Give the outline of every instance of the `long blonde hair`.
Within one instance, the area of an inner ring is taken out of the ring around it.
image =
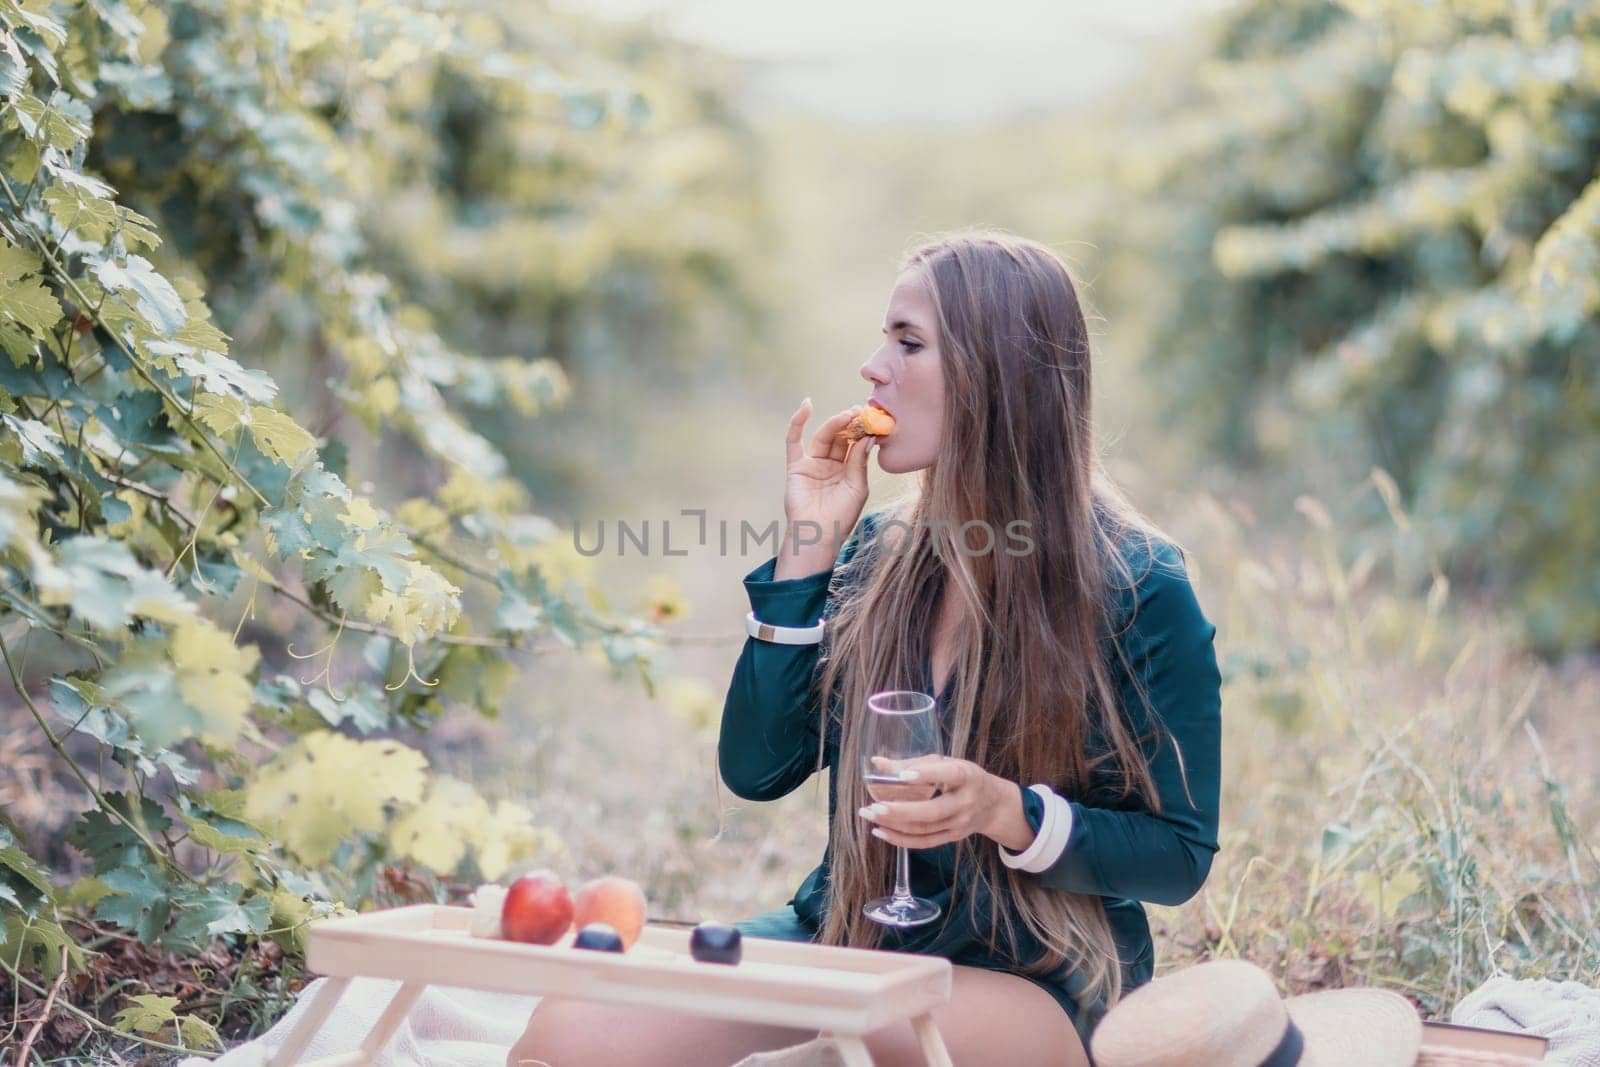
[[[908,252],[899,269],[920,269],[936,307],[946,397],[942,440],[936,462],[922,474],[917,495],[883,514],[905,536],[885,551],[886,528],[845,566],[865,568],[863,580],[845,584],[834,607],[818,670],[824,713],[836,716],[840,746],[836,808],[831,834],[830,891],[819,938],[825,943],[877,948],[883,929],[862,915],[862,904],[891,887],[893,854],[853,812],[868,802],[857,760],[866,696],[887,688],[921,689],[940,597],[947,593],[958,601],[949,756],[968,759],[1007,781],[1048,783],[1063,797],[1082,800],[1091,786],[1159,806],[1149,766],[1123,715],[1106,648],[1122,651],[1112,628],[1119,593],[1135,583],[1124,553],[1130,538],[1163,536],[1129,504],[1106,475],[1096,454],[1091,427],[1090,350],[1084,314],[1066,265],[1047,246],[1000,231],[984,229],[951,233]],[[1099,897],[1056,891],[1001,863],[993,842],[977,836],[955,843],[956,887],[945,920],[966,900],[975,930],[987,919],[990,946],[1016,951],[1014,916],[1046,947],[1045,957],[1017,965],[1042,976],[1070,961],[1108,1006],[1121,995],[1122,976],[1109,923]],[[958,532],[978,519],[995,535],[1024,520],[1032,551],[983,550]],[[979,916],[979,900],[1007,902]],[[1100,739],[1093,756],[1086,750],[1092,733]]]

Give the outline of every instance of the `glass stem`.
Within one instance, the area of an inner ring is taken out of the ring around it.
[[[906,846],[897,846],[896,880],[893,898],[896,903],[905,904],[911,903],[913,899],[909,887],[909,852]]]

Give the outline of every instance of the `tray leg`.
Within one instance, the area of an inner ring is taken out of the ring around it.
[[[953,1067],[948,1051],[931,1012],[912,1017],[911,1022],[925,1060],[929,1067]]]
[[[290,1067],[302,1054],[312,1038],[325,1021],[350,982],[350,977],[338,977],[327,980],[293,1030],[269,1062],[269,1067]]]
[[[362,1056],[365,1061],[375,1061],[378,1055],[397,1030],[426,988],[426,982],[407,982],[398,989],[385,1011],[361,1045]]]
[[[859,1035],[852,1034],[828,1033],[835,1043],[841,1059],[846,1067],[873,1067],[873,1061],[868,1047]]]

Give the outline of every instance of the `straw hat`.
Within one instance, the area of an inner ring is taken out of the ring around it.
[[[1281,999],[1267,972],[1243,960],[1215,960],[1191,966],[1140,986],[1116,1004],[1094,1029],[1091,1045],[1094,1067],[1414,1067],[1422,1038],[1421,1020],[1412,1005],[1396,993],[1373,989],[1338,989]]]

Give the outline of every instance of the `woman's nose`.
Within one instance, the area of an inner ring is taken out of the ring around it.
[[[861,376],[866,380],[876,385],[885,384],[890,380],[876,354],[861,365],[860,372]]]

